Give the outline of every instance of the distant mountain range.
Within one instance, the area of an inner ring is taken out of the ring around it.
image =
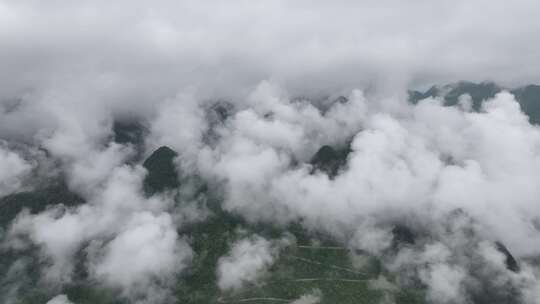
[[[433,86],[424,92],[414,90],[409,92],[409,100],[414,103],[429,97],[440,97],[444,99],[446,105],[451,106],[457,104],[458,98],[464,94],[470,95],[473,103],[473,109],[477,111],[481,108],[482,102],[494,96],[501,91],[506,90],[513,94],[520,105],[523,112],[528,115],[531,123],[536,124],[540,124],[540,85],[536,85],[532,84],[516,88],[506,88],[498,85],[492,82],[485,82],[477,83],[463,81],[442,86]]]

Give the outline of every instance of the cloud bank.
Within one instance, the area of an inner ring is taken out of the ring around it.
[[[243,239],[234,243],[228,255],[220,258],[218,266],[218,287],[224,290],[235,289],[240,289],[244,284],[251,283],[256,283],[265,272],[268,267],[272,265],[278,253],[278,249],[270,242],[258,236],[255,236],[249,239]]]
[[[424,284],[428,301],[443,303],[475,302],[484,295],[517,290],[522,303],[536,303],[540,297],[538,257],[540,240],[540,189],[540,129],[529,122],[513,95],[503,91],[484,103],[479,111],[473,111],[466,95],[456,107],[446,107],[440,98],[428,98],[412,105],[407,101],[406,88],[461,80],[492,80],[509,85],[539,82],[540,43],[533,39],[540,30],[538,2],[521,0],[511,4],[460,0],[449,3],[416,0],[405,3],[396,1],[336,2],[236,1],[232,2],[163,1],[158,5],[143,1],[61,1],[0,1],[0,198],[40,186],[44,179],[59,178],[86,203],[77,205],[57,204],[39,212],[22,211],[2,232],[3,247],[23,252],[37,246],[44,267],[41,281],[57,286],[74,280],[79,256],[85,256],[83,268],[91,279],[116,290],[127,299],[147,303],[168,302],[179,277],[189,271],[194,255],[191,238],[181,231],[185,225],[213,213],[204,208],[179,207],[198,187],[187,182],[176,192],[147,195],[141,190],[146,171],[138,161],[163,144],[178,152],[175,162],[181,179],[196,178],[218,194],[223,209],[251,223],[267,223],[283,227],[293,222],[312,232],[327,234],[353,252],[377,256],[403,285]],[[218,273],[220,289],[236,289],[256,280],[277,257],[272,241],[256,237],[238,241],[221,260]],[[327,174],[309,162],[324,144],[349,153],[335,175]],[[137,143],[115,142],[115,122],[139,122],[145,136]],[[415,233],[414,246],[395,245],[393,228],[401,225]],[[519,261],[519,271],[510,270],[497,243],[504,244]],[[316,303],[319,295],[307,295],[298,302]],[[61,294],[49,303],[70,303]]]
[[[66,86],[93,92],[110,101],[121,100],[136,109],[148,109],[147,105],[140,102],[170,97],[180,88],[195,87],[207,95],[222,97],[241,94],[243,90],[265,79],[270,79],[296,93],[328,93],[329,89],[350,88],[360,85],[374,85],[392,88],[408,84],[439,83],[466,79],[479,81],[487,79],[507,83],[540,82],[540,76],[536,68],[540,46],[533,38],[540,28],[540,22],[531,17],[540,11],[535,1],[521,0],[510,4],[487,1],[454,1],[447,3],[418,0],[405,3],[393,0],[356,2],[345,0],[330,4],[323,1],[303,1],[292,3],[285,1],[236,1],[232,2],[162,1],[157,5],[143,0],[114,2],[100,1],[71,3],[56,1],[45,4],[35,0],[15,1],[6,0],[0,6],[1,25],[0,40],[4,50],[0,58],[2,91],[11,95],[45,88],[53,90]],[[116,102],[112,108],[124,107]]]

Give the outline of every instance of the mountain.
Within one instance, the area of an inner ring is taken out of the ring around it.
[[[522,111],[528,115],[531,123],[540,124],[540,86],[536,85],[529,85],[523,87],[512,90],[511,93],[515,95],[520,104]]]
[[[10,221],[14,219],[23,209],[27,209],[31,213],[38,213],[44,210],[49,206],[60,204],[67,206],[75,206],[84,203],[84,200],[76,194],[70,191],[63,180],[59,179],[36,189],[29,191],[20,192],[8,195],[0,198],[0,227],[7,227]]]
[[[179,174],[176,169],[174,161],[178,154],[168,147],[162,146],[153,152],[143,163],[143,167],[147,169],[148,173],[144,181],[143,186],[145,193],[149,194],[149,195],[169,189],[173,189],[180,186],[179,179]]]
[[[523,112],[529,117],[529,121],[534,124],[540,124],[540,86],[536,85],[531,85],[515,88],[505,88],[492,82],[485,82],[477,83],[463,81],[443,86],[433,86],[424,92],[420,91],[409,91],[409,102],[416,103],[423,99],[430,97],[442,97],[445,105],[450,106],[456,105],[460,96],[466,94],[471,95],[473,110],[478,111],[484,101],[492,97],[503,90],[507,90],[515,96]]]
[[[349,146],[342,148],[334,148],[328,145],[324,145],[319,149],[311,159],[310,163],[313,167],[312,173],[316,171],[320,171],[324,172],[333,178],[338,174],[339,170],[345,166],[347,161],[347,156],[351,151]]]

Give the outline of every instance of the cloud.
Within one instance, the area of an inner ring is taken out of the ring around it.
[[[400,104],[400,100],[386,101],[397,105],[383,112],[380,105],[350,98],[349,104],[336,104],[326,113],[315,117],[331,125],[334,118],[327,117],[334,107],[347,107],[349,114],[356,109],[355,102],[362,104],[357,121],[352,125],[343,124],[342,136],[332,138],[344,145],[350,131],[354,136],[346,165],[333,180],[323,173],[313,173],[306,163],[317,148],[303,146],[303,142],[316,142],[319,148],[333,128],[318,128],[305,118],[302,102],[290,101],[278,95],[257,95],[262,104],[277,104],[271,111],[255,102],[253,108],[237,112],[223,128],[221,144],[212,149],[208,148],[200,156],[203,172],[224,182],[226,195],[225,208],[240,214],[252,221],[262,220],[280,223],[301,221],[306,227],[329,233],[350,246],[378,256],[385,256],[392,242],[391,228],[398,223],[409,225],[420,234],[441,241],[444,255],[427,265],[415,263],[412,255],[399,262],[410,267],[428,286],[428,296],[443,303],[476,296],[475,291],[467,288],[474,280],[486,281],[490,278],[510,282],[512,275],[505,271],[496,273],[483,266],[467,272],[467,258],[472,254],[485,263],[492,258],[480,255],[481,250],[476,248],[471,252],[465,249],[476,240],[501,241],[518,257],[531,257],[540,254],[537,249],[527,244],[537,243],[540,233],[535,225],[540,215],[535,199],[539,195],[535,182],[538,178],[540,129],[530,124],[512,95],[502,92],[486,102],[480,112],[471,112],[465,108],[442,106],[439,100],[428,99],[416,105]],[[431,255],[429,248],[440,248],[427,246],[416,254]],[[463,229],[474,229],[474,237],[465,233]],[[462,219],[456,219],[456,212],[467,215]],[[443,232],[449,224],[452,233]],[[284,135],[273,138],[272,132]],[[239,123],[246,118],[250,123]],[[397,272],[406,271],[398,267]]]
[[[528,244],[539,241],[540,234],[535,225],[540,217],[535,199],[539,194],[535,182],[538,178],[540,135],[538,128],[530,124],[511,94],[504,92],[485,102],[480,112],[472,112],[466,107],[444,107],[439,99],[426,99],[413,106],[398,97],[377,97],[352,89],[345,100],[314,101],[294,98],[278,85],[265,81],[236,103],[224,121],[214,125],[207,122],[208,101],[191,92],[163,101],[146,118],[150,127],[148,146],[168,144],[180,151],[178,164],[185,174],[199,174],[203,180],[218,185],[224,196],[223,207],[253,222],[264,221],[281,224],[299,221],[307,228],[329,234],[350,248],[381,257],[390,269],[403,274],[401,283],[408,284],[411,273],[428,285],[428,297],[448,302],[455,298],[468,299],[476,295],[469,287],[491,277],[518,287],[525,294],[534,294],[538,275],[532,270],[524,270],[517,276],[508,272],[496,257],[477,247],[465,250],[473,242],[503,242],[517,258],[535,257],[540,253]],[[206,216],[172,209],[173,201],[166,197],[144,197],[140,191],[144,170],[137,165],[122,165],[133,150],[128,146],[111,143],[110,123],[87,129],[81,126],[90,122],[67,119],[49,133],[37,137],[61,163],[70,180],[70,187],[85,197],[87,203],[76,208],[53,207],[40,214],[22,213],[14,222],[9,234],[12,240],[23,240],[18,236],[28,236],[32,243],[40,245],[44,260],[52,262],[43,274],[46,280],[68,283],[73,272],[74,256],[82,249],[89,254],[88,270],[107,285],[121,287],[126,297],[142,301],[166,301],[174,275],[188,267],[192,252],[188,243],[176,231],[185,219]],[[256,282],[278,255],[272,242],[257,238],[243,240],[233,245],[229,255],[221,259],[218,273],[220,289],[239,289],[248,282]],[[322,145],[351,148],[345,164],[334,178],[313,169],[308,161]],[[392,226],[404,223],[420,235],[419,248],[392,256]],[[473,255],[487,265],[468,271],[466,257]],[[210,128],[216,137],[211,144],[204,139]],[[97,110],[96,115],[111,120],[111,112]],[[439,248],[441,256],[433,260],[432,248]],[[153,254],[161,255],[159,262],[144,257]],[[474,238],[463,233],[465,228],[475,230]],[[126,261],[140,266],[134,268],[121,267]],[[463,219],[453,220],[455,212],[464,214]],[[426,257],[419,262],[414,262],[414,254]],[[449,226],[454,227],[449,234],[443,231]]]
[[[184,1],[165,1],[158,7],[149,8],[147,1],[122,1],[111,4],[105,1],[71,4],[56,1],[45,5],[33,0],[4,2],[1,9],[4,25],[0,36],[4,51],[0,61],[4,68],[0,76],[3,91],[14,94],[30,87],[47,87],[62,84],[87,82],[98,87],[104,96],[144,108],[143,100],[157,100],[174,95],[179,88],[198,87],[213,95],[235,95],[265,79],[271,79],[298,93],[305,91],[326,92],[336,88],[377,83],[388,88],[410,83],[435,82],[464,79],[478,80],[491,79],[506,82],[538,82],[540,74],[533,68],[538,59],[539,44],[529,38],[539,30],[540,23],[530,16],[539,9],[535,1],[521,0],[508,5],[483,0],[439,3],[417,0],[406,4],[398,1],[368,2],[339,1],[331,5],[322,1],[301,1],[293,4],[285,1],[255,2],[236,1],[232,3]]]
[[[273,218],[277,220],[288,217],[285,210],[280,210],[277,205],[269,202],[272,198],[267,196],[278,194],[274,189],[280,186],[271,184],[278,182],[274,177],[288,174],[292,162],[296,160],[307,161],[319,147],[325,144],[341,145],[362,128],[362,119],[366,114],[366,99],[360,91],[353,91],[350,95],[350,100],[347,104],[334,103],[324,115],[307,100],[290,101],[286,96],[282,96],[279,89],[267,82],[262,82],[249,97],[252,107],[236,112],[219,131],[221,137],[217,147],[204,147],[199,155],[198,163],[202,174],[211,179],[216,178],[220,181],[226,181],[229,198],[225,203],[229,210],[242,209],[243,214],[252,213],[248,218],[256,219],[266,215],[270,216],[276,213],[284,213]]]
[[[146,139],[150,152],[161,146],[165,145],[171,148],[181,155],[179,157],[183,165],[188,167],[193,170],[193,164],[189,164],[196,158],[196,155],[201,148],[203,136],[207,130],[207,123],[202,103],[199,98],[194,92],[185,92],[177,95],[176,97],[166,100],[158,106],[155,116],[151,118],[150,127],[150,136]]]
[[[14,221],[8,233],[8,244],[19,249],[21,242],[25,243],[25,236],[32,243],[40,246],[43,260],[50,262],[44,270],[43,279],[49,283],[61,283],[70,282],[73,275],[75,257],[82,248],[91,256],[87,266],[90,274],[108,286],[121,287],[125,296],[137,299],[154,296],[162,300],[167,294],[167,289],[174,282],[171,278],[186,267],[192,255],[191,247],[176,233],[177,225],[169,211],[173,203],[169,198],[156,196],[148,198],[144,197],[141,191],[141,183],[145,173],[141,167],[120,166],[114,169],[104,185],[97,191],[92,191],[92,195],[87,203],[74,208],[66,208],[61,205],[54,206],[39,214],[21,213]]]
[[[299,222],[307,228],[329,234],[352,249],[378,256],[407,283],[409,271],[428,286],[428,298],[442,302],[473,299],[472,286],[496,290],[502,281],[521,290],[523,299],[533,304],[539,293],[537,267],[524,261],[519,274],[509,273],[493,243],[500,240],[520,260],[540,256],[540,249],[530,245],[540,242],[540,207],[537,202],[540,165],[540,130],[528,121],[511,94],[504,92],[485,102],[480,112],[472,112],[465,96],[458,107],[443,107],[441,100],[430,98],[412,106],[406,102],[406,88],[459,80],[493,80],[508,85],[539,82],[540,43],[533,39],[540,30],[537,1],[519,0],[510,5],[486,0],[441,2],[423,1],[339,1],[329,4],[322,1],[235,1],[231,2],[163,1],[158,7],[145,1],[100,1],[69,3],[62,1],[11,0],[0,2],[0,139],[0,197],[24,189],[26,179],[48,178],[46,170],[52,166],[87,203],[76,207],[52,206],[39,214],[20,213],[7,234],[11,247],[38,245],[46,266],[43,279],[60,283],[72,280],[75,256],[83,252],[90,257],[86,266],[94,278],[122,289],[125,296],[142,301],[167,301],[171,278],[186,269],[193,253],[185,237],[177,232],[186,220],[204,218],[207,210],[192,208],[175,209],[171,196],[144,197],[139,188],[145,172],[138,164],[124,165],[136,152],[132,145],[114,143],[112,126],[116,120],[137,120],[149,130],[144,145],[145,154],[164,144],[179,152],[178,163],[182,175],[195,175],[224,197],[223,208],[253,222],[263,221],[280,224]],[[235,242],[229,255],[221,260],[220,288],[232,290],[256,279],[277,258],[273,242],[256,237]],[[309,160],[323,144],[352,150],[335,178],[313,169]],[[392,252],[392,226],[404,223],[418,235],[418,244]],[[213,104],[226,101],[230,107],[222,122],[207,121]],[[469,269],[467,257],[479,260]],[[127,262],[138,267],[123,267]]]
[[[311,292],[313,293],[309,293],[302,296],[298,299],[295,300],[290,303],[292,304],[315,304],[320,303],[321,299],[321,294],[320,290],[315,290]]]
[[[463,299],[462,296],[462,282],[466,276],[465,272],[461,269],[457,268],[452,268],[445,264],[441,264],[432,266],[429,272],[425,276],[425,281],[429,287],[427,298],[435,302],[442,303],[462,303]]]
[[[68,298],[66,295],[58,295],[47,302],[47,304],[72,304],[72,303]]]
[[[21,190],[23,179],[27,177],[33,167],[33,165],[24,159],[18,154],[9,150],[0,143],[0,197]]]
[[[192,251],[189,245],[177,235],[174,224],[169,214],[163,214],[156,216],[150,213],[138,213],[130,220],[119,234],[102,249],[103,253],[98,251],[97,256],[90,260],[89,270],[98,280],[112,286],[121,286],[127,296],[137,295],[152,299],[152,301],[160,302],[167,298],[160,289],[161,286],[173,286],[175,281],[174,276],[187,266],[192,256]],[[94,249],[91,244],[90,253]],[[153,293],[150,297],[149,290]]]
[[[279,221],[301,218],[307,223],[339,233],[370,217],[383,222],[390,222],[409,213],[420,217],[437,218],[457,209],[464,211],[482,224],[490,238],[499,238],[519,254],[538,254],[527,243],[536,242],[540,234],[531,225],[539,215],[534,199],[538,194],[534,184],[538,177],[539,161],[537,149],[540,134],[537,128],[530,125],[512,96],[507,93],[502,93],[486,103],[482,113],[474,113],[442,106],[430,101],[424,101],[397,114],[374,112],[355,125],[342,127],[355,133],[346,169],[332,181],[324,174],[310,174],[306,165],[290,170],[291,159],[306,159],[306,155],[315,154],[314,146],[308,154],[294,147],[311,140],[321,146],[325,141],[310,138],[310,123],[290,124],[288,134],[301,134],[288,143],[276,142],[268,139],[269,134],[291,119],[275,114],[270,120],[258,115],[258,123],[267,124],[272,131],[261,131],[262,137],[257,137],[256,128],[248,128],[236,122],[245,118],[245,112],[239,112],[231,121],[220,146],[214,152],[218,157],[208,158],[202,153],[202,162],[210,164],[207,169],[227,184],[228,199],[225,206],[252,218],[263,217]],[[333,129],[315,128],[313,132],[322,137]],[[295,117],[303,117],[300,109]],[[346,136],[341,136],[341,143],[345,142]]]
[[[379,255],[385,250],[389,248],[392,243],[393,237],[392,233],[388,227],[378,227],[371,223],[364,222],[360,224],[349,243],[352,248],[358,249],[373,255]]]
[[[228,255],[220,258],[218,262],[217,273],[218,279],[217,284],[221,290],[237,290],[249,283],[255,283],[264,275],[267,270],[273,263],[277,257],[278,253],[278,249],[272,242],[256,235],[249,238],[242,239],[234,243]]]

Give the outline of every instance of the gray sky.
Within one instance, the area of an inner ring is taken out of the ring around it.
[[[540,7],[535,0],[501,1],[331,1],[229,1],[86,1],[65,1],[1,0],[0,5],[0,66],[0,86],[2,94],[75,82],[96,86],[128,99],[132,94],[150,98],[186,87],[198,87],[210,94],[238,94],[264,80],[271,80],[300,94],[353,86],[380,85],[391,89],[437,82],[441,83],[463,79],[476,81],[493,80],[507,84],[540,83],[540,41],[534,38],[540,30]]]

